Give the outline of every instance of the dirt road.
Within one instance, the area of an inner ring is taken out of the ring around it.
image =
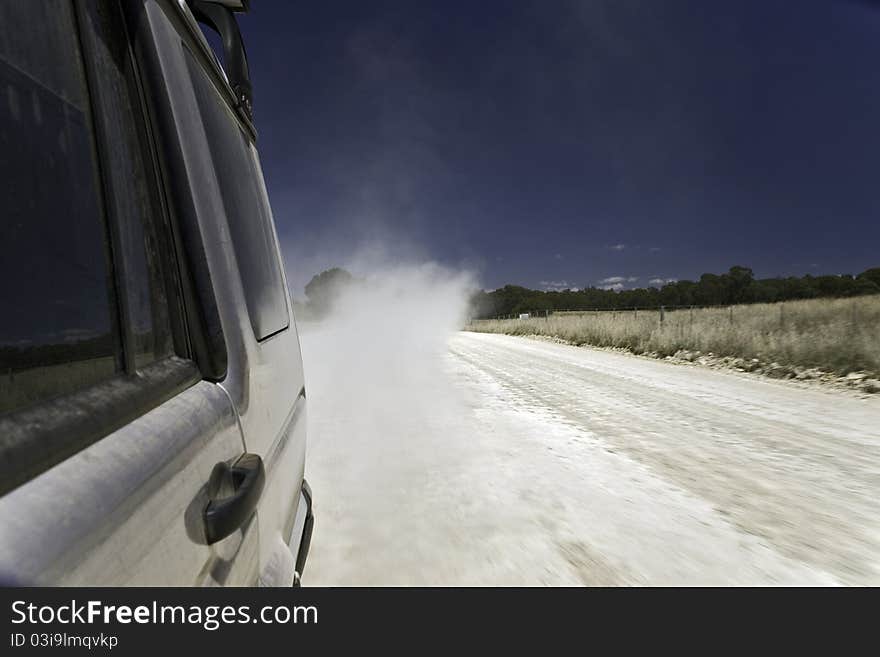
[[[497,335],[457,333],[445,349],[410,342],[397,349],[368,349],[325,332],[303,336],[303,349],[309,380],[310,448],[307,475],[315,491],[318,517],[305,583],[334,585],[779,584],[880,584],[880,395],[870,398],[607,352]]]

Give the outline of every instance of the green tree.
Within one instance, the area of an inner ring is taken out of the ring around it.
[[[747,267],[737,266],[732,266],[726,276],[728,289],[727,298],[724,302],[729,303],[741,303],[749,301],[749,289],[754,281],[753,270]]]
[[[335,267],[315,275],[305,287],[305,293],[308,298],[310,308],[319,315],[326,314],[332,307],[343,290],[353,282],[354,278],[349,272],[339,267]]]
[[[871,268],[863,272],[857,276],[857,279],[864,281],[868,281],[874,283],[880,290],[880,267],[875,268]]]

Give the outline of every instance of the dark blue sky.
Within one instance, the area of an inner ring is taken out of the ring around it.
[[[692,278],[742,263],[761,276],[813,273],[856,273],[880,261],[880,10],[857,2],[770,0],[711,2],[703,0],[626,1],[622,0],[273,2],[258,0],[241,20],[252,71],[260,152],[278,226],[295,283],[300,286],[317,269],[373,238],[451,265],[477,268],[486,287],[515,283],[535,287],[557,283],[581,287],[617,276],[638,287],[658,278]]]

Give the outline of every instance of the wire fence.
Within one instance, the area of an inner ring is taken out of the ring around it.
[[[739,312],[759,306],[764,306],[769,312],[778,312],[780,325],[785,324],[786,314],[786,305],[800,304],[804,300],[791,300],[787,302],[734,304],[671,305],[607,308],[589,308],[557,310],[545,309],[498,315],[488,318],[471,318],[471,322],[507,320],[548,319],[555,316],[589,317],[591,316],[615,319],[631,318],[636,319],[650,315],[656,315],[656,321],[662,326],[667,320],[669,315],[674,313],[679,318],[686,313],[693,322],[695,312],[710,310],[716,311],[720,314],[724,313],[731,324],[735,324]],[[857,321],[858,305],[852,305],[853,321]]]

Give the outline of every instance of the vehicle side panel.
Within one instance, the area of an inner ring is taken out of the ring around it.
[[[215,463],[239,458],[243,444],[233,408],[225,393],[216,385],[202,381],[147,414],[0,498],[0,518],[5,519],[0,539],[0,573],[23,583],[68,585],[198,585],[254,583],[256,577],[258,531],[254,517],[249,526],[214,545],[205,545],[202,514],[206,505],[205,488]]]

